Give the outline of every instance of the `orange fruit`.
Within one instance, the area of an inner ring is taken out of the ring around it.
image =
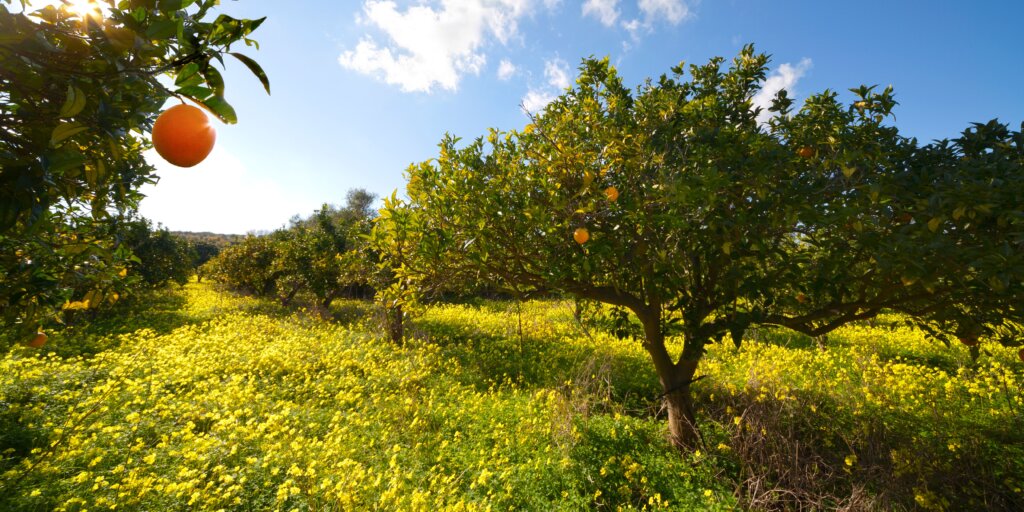
[[[619,196],[619,193],[616,187],[610,186],[604,190],[605,194],[608,200],[612,202],[615,202]]]
[[[48,340],[48,336],[43,332],[39,332],[28,342],[28,346],[34,348],[40,348],[44,346]]]
[[[1022,348],[1018,353],[1019,358],[1023,363],[1024,361],[1024,348]]]
[[[979,342],[978,342],[977,338],[970,338],[962,337],[958,340],[963,344],[970,347],[973,346],[978,345]]]
[[[810,158],[814,156],[815,152],[812,148],[808,147],[802,147],[798,149],[797,153],[800,157],[805,158]]]
[[[213,149],[216,137],[216,133],[207,116],[201,109],[186,104],[170,107],[159,116],[153,126],[152,133],[153,144],[159,155],[170,163],[180,167],[192,167],[203,161]]]
[[[908,212],[904,212],[897,217],[897,221],[902,224],[904,224],[909,223],[912,219],[913,221],[913,216]]]
[[[797,294],[796,299],[799,303],[805,303],[807,299],[807,297],[804,293],[801,293]]]
[[[590,237],[589,232],[586,228],[580,227],[582,228],[577,228],[574,232],[573,238],[577,243],[582,245],[588,241]]]

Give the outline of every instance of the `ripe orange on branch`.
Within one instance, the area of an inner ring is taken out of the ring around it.
[[[207,116],[201,109],[187,104],[181,104],[169,108],[158,117],[153,127],[152,138],[155,149],[168,162],[180,167],[192,167],[203,161],[212,150],[216,139],[216,133]]]
[[[619,196],[619,193],[616,187],[610,186],[604,190],[605,194],[608,200],[612,202],[615,202]]]
[[[43,332],[39,332],[26,344],[30,347],[35,348],[40,348],[44,346],[48,340],[48,336]]]
[[[977,338],[967,337],[962,337],[958,339],[961,343],[969,347],[978,345],[980,343],[979,342]]]
[[[577,243],[582,245],[588,241],[590,237],[589,232],[586,228],[581,227],[576,229],[573,236],[574,239]]]
[[[802,147],[797,150],[798,155],[803,158],[810,158],[814,156],[815,152],[813,148],[807,147]]]

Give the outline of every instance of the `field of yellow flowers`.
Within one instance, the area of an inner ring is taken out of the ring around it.
[[[742,348],[716,344],[705,359],[698,394],[705,448],[682,457],[666,442],[656,380],[640,345],[575,322],[571,302],[502,302],[433,306],[408,329],[410,340],[400,348],[384,340],[369,304],[338,302],[333,321],[193,283],[86,324],[55,333],[44,350],[16,347],[0,361],[0,510],[612,510],[623,509],[732,510],[738,508],[1024,509],[1024,367],[1007,348],[987,347],[975,362],[963,347],[946,348],[892,317],[835,332],[824,348],[782,331],[753,331]]]

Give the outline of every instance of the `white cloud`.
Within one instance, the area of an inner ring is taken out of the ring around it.
[[[522,109],[529,114],[537,113],[571,86],[570,70],[568,64],[563,60],[557,57],[545,61],[544,73],[547,85],[537,88],[530,88],[522,100]]]
[[[665,20],[674,25],[678,24],[690,15],[689,8],[684,0],[639,0],[638,6],[648,22],[658,19]]]
[[[645,29],[649,30],[651,28],[649,26],[645,26],[639,19],[631,19],[633,20],[624,21],[622,25],[630,34],[633,40],[639,40],[639,36],[641,29]]]
[[[628,31],[633,41],[639,41],[641,33],[652,33],[655,22],[666,22],[672,25],[677,25],[690,18],[692,14],[686,0],[638,0],[638,7],[642,15],[642,19],[636,18],[622,22],[622,27]]]
[[[483,50],[492,39],[504,44],[518,34],[518,19],[529,13],[534,0],[439,0],[425,1],[401,11],[393,0],[365,0],[362,15],[357,17],[360,23],[372,26],[382,32],[385,40],[383,44],[370,35],[364,36],[353,50],[347,50],[340,55],[339,62],[343,67],[360,73],[379,77],[389,84],[397,85],[404,91],[430,92],[436,87],[454,91],[465,74],[479,74],[487,60]]]
[[[557,96],[549,91],[543,90],[538,90],[530,89],[522,100],[522,107],[525,112],[531,114],[537,113],[554,100]]]
[[[253,176],[241,160],[225,150],[216,147],[205,161],[192,168],[180,168],[167,163],[152,150],[146,153],[147,160],[155,165],[161,181],[156,185],[145,185],[141,190],[146,196],[140,204],[140,214],[156,222],[161,222],[171,230],[200,231],[241,234],[255,230],[271,230],[282,226],[294,215],[312,209],[281,192],[285,188],[269,179],[260,179]]]
[[[499,80],[506,81],[510,79],[516,73],[517,69],[515,65],[510,61],[506,59],[502,59],[499,65],[497,72],[497,76]]]
[[[562,91],[570,86],[569,74],[569,69],[567,64],[563,59],[555,58],[545,62],[545,76],[551,86]]]
[[[785,89],[792,94],[796,84],[812,66],[812,60],[804,57],[798,64],[782,63],[776,71],[767,77],[760,90],[752,99],[753,107],[760,107],[762,111],[758,117],[758,123],[766,123],[772,114],[767,110],[778,91]]]
[[[597,19],[606,26],[613,26],[616,22],[620,14],[617,8],[618,0],[586,0],[582,7],[582,12],[583,16],[591,16]]]

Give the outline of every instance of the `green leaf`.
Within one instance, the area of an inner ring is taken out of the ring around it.
[[[183,9],[189,6],[195,2],[195,0],[160,0],[159,5],[159,9],[164,12],[171,12]]]
[[[181,19],[174,19],[170,20],[158,20],[153,22],[146,30],[146,36],[150,39],[169,39],[177,35],[182,23]]]
[[[55,147],[68,138],[87,130],[89,128],[77,122],[64,122],[59,124],[52,132],[50,142],[51,147]]]
[[[205,78],[208,85],[214,92],[214,96],[218,96],[222,97],[224,95],[225,85],[222,75],[214,67],[210,66],[200,71],[204,78]]]
[[[195,62],[190,62],[184,66],[179,70],[174,84],[180,86],[186,85],[187,82],[194,77],[197,77],[197,73],[201,70],[199,64]]]
[[[233,124],[237,123],[237,116],[232,106],[221,96],[214,96],[201,100],[197,99],[200,103],[206,107],[223,122],[229,124]]]
[[[56,174],[62,174],[66,171],[78,167],[86,162],[86,157],[77,151],[66,148],[63,148],[47,154],[44,158],[44,166],[49,173]]]
[[[195,100],[200,101],[213,96],[213,91],[208,88],[200,86],[188,86],[177,89],[174,93],[181,95],[186,96]]]
[[[84,92],[77,87],[69,85],[66,99],[60,111],[60,117],[65,118],[74,116],[81,112],[86,105],[87,98]]]
[[[233,56],[244,64],[260,81],[269,95],[271,93],[269,79],[268,77],[260,65],[252,59],[242,54],[234,52],[229,52],[229,54]]]

